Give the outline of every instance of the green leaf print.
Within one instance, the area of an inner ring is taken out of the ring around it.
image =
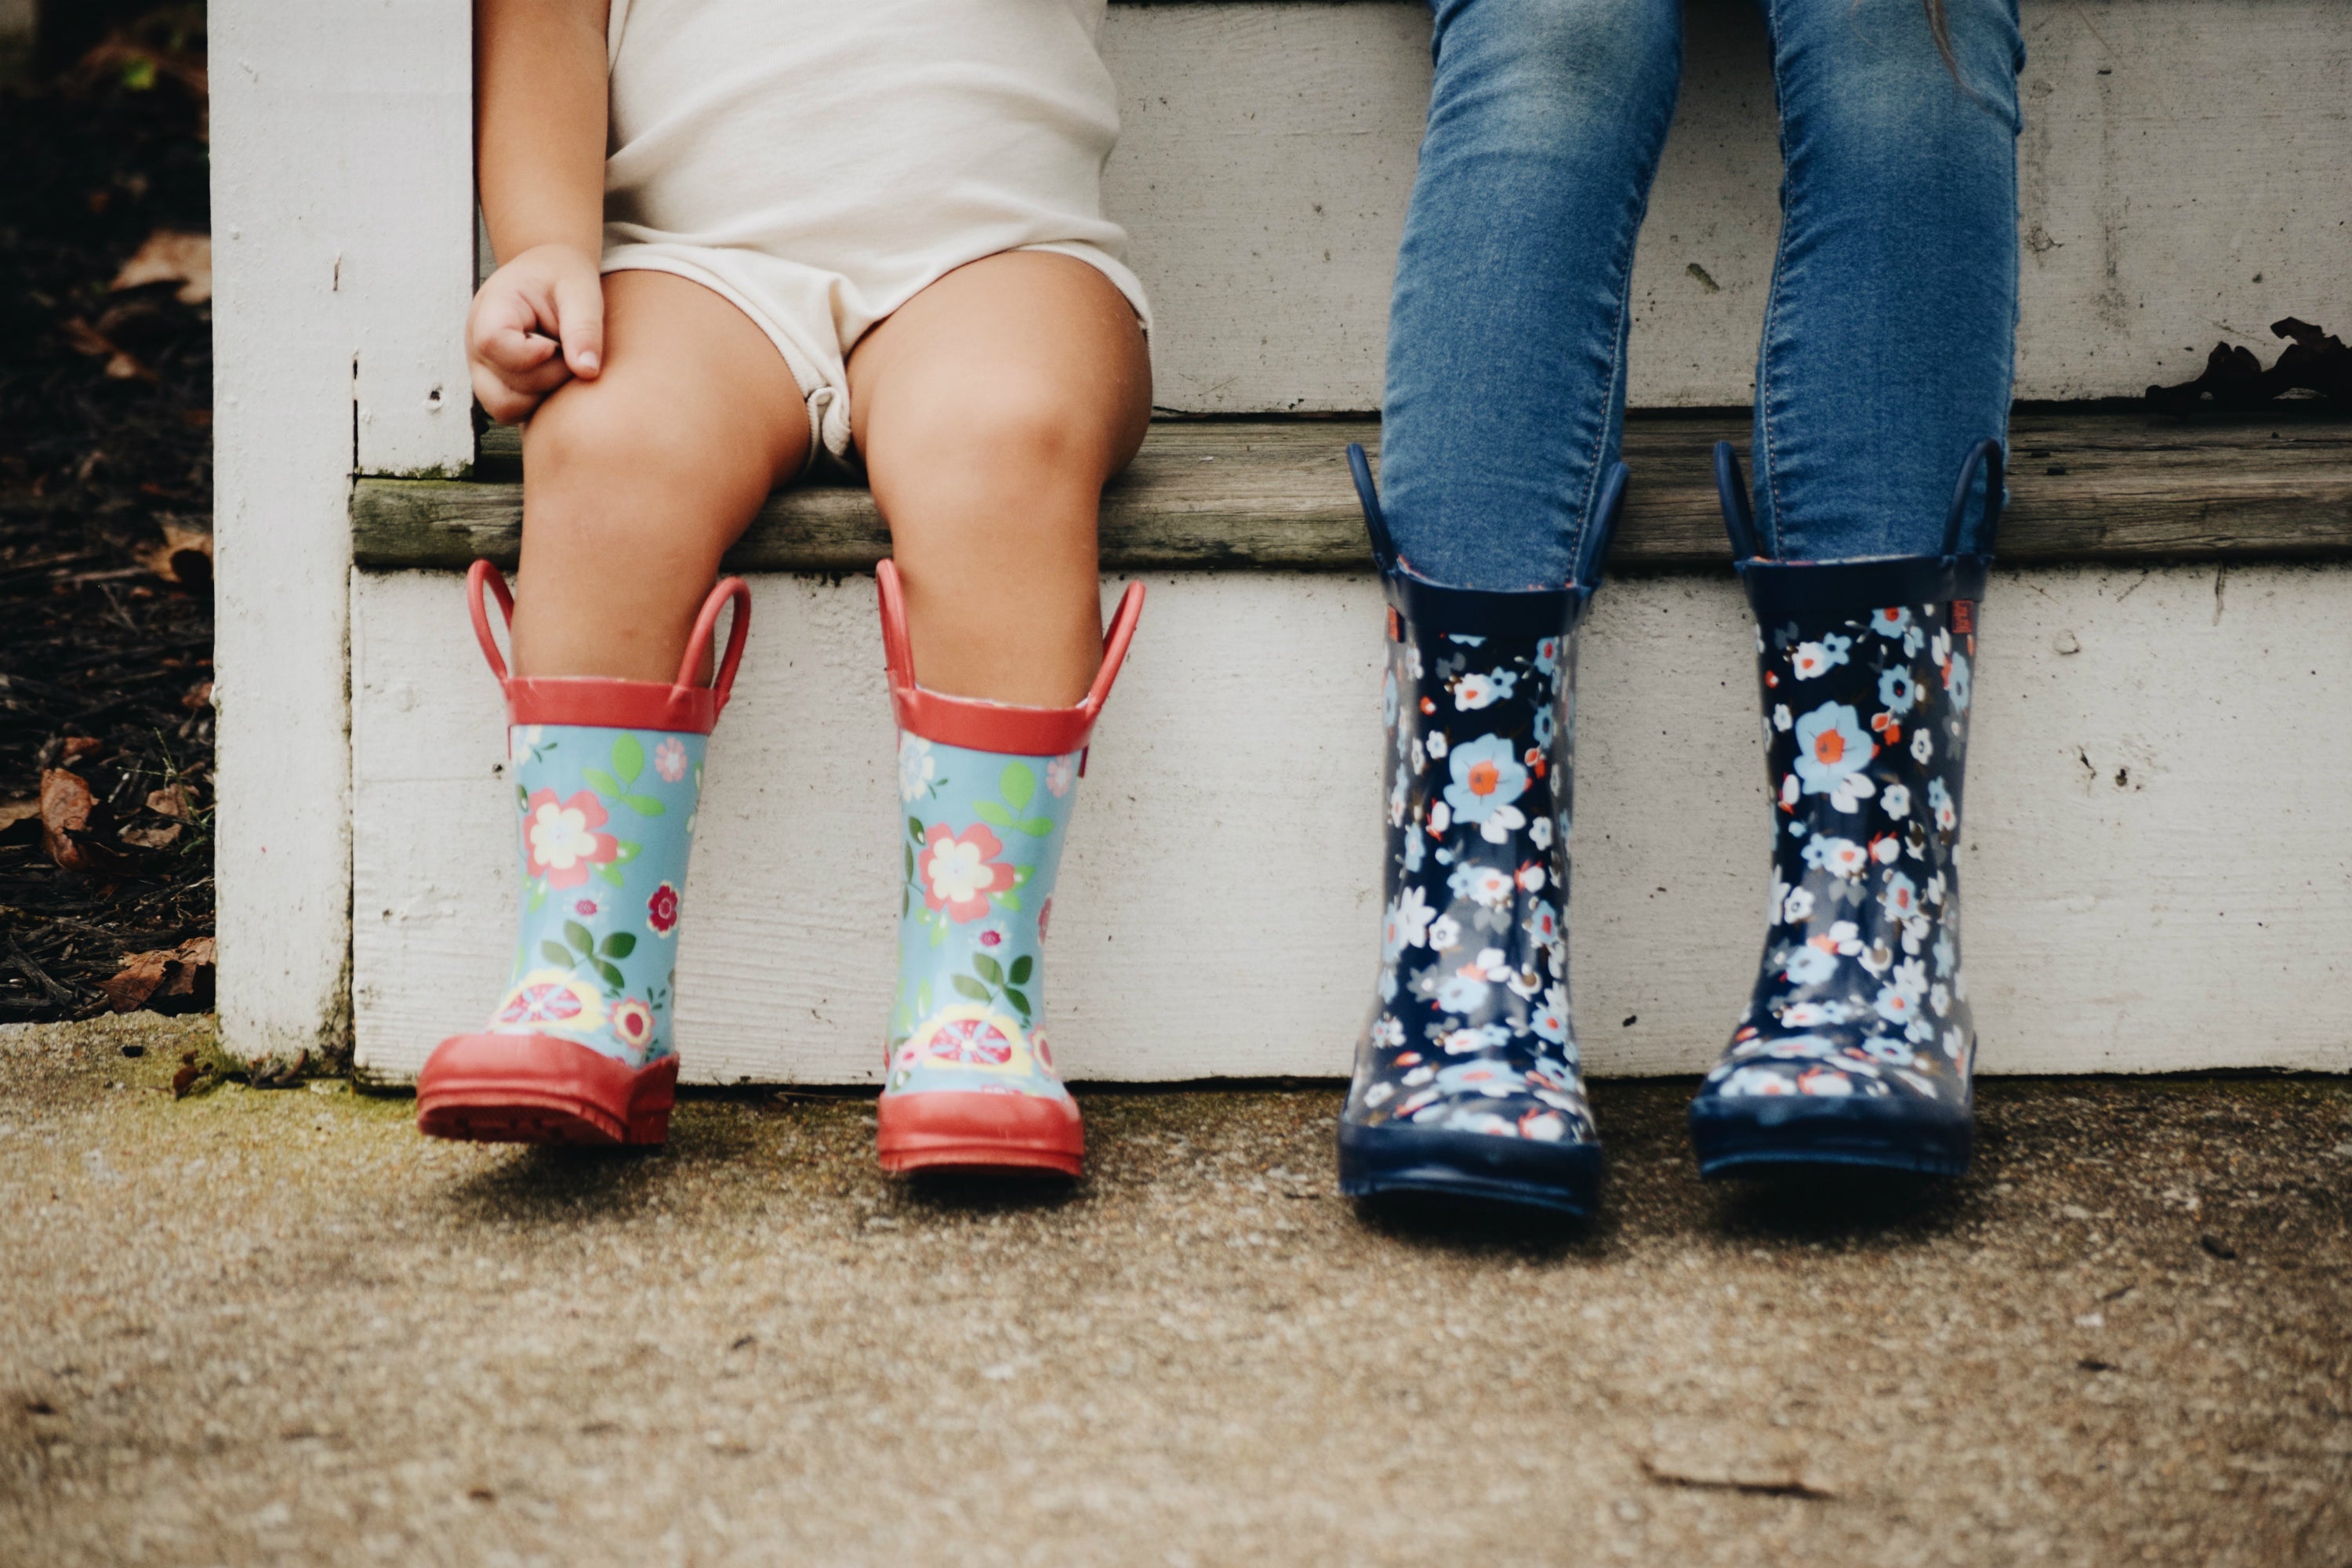
[[[636,944],[636,939],[634,934],[626,932],[616,932],[605,937],[600,950],[603,956],[616,960],[627,958],[632,954]]]
[[[610,963],[597,959],[593,966],[610,991],[617,996],[625,988],[625,981],[621,970]]]
[[[974,803],[974,812],[983,820],[998,827],[1010,827],[1013,821],[1011,812],[996,802],[983,799]]]
[[[625,794],[619,796],[620,802],[643,816],[655,817],[666,815],[666,805],[657,798],[648,795],[634,794]]]
[[[990,1000],[991,994],[988,988],[970,976],[958,974],[950,977],[952,985],[958,993],[974,1001],[985,1004]]]
[[[550,889],[544,880],[531,882],[526,903],[526,912],[535,912],[544,904]]]
[[[583,956],[592,954],[595,948],[595,940],[593,934],[587,928],[576,921],[566,921],[563,927],[563,935],[572,947]]]
[[[1027,984],[1034,973],[1034,959],[1027,954],[1015,959],[1010,969],[1010,981],[1016,985]]]
[[[1000,791],[1005,802],[1015,810],[1024,807],[1034,795],[1035,775],[1030,767],[1019,761],[1008,763],[1000,776]]]
[[[615,889],[622,889],[625,884],[625,879],[617,862],[606,864],[599,867],[596,873],[599,879]]]
[[[998,908],[1016,912],[1023,909],[1022,901],[1017,892],[1011,890],[995,891],[989,896]]]
[[[926,837],[925,830],[919,819],[910,816],[907,820],[909,837],[913,843],[918,845],[924,844]]]
[[[602,795],[609,796],[619,796],[625,793],[623,784],[609,773],[601,768],[591,767],[583,770],[583,779]]]
[[[994,960],[982,953],[973,956],[972,966],[975,973],[991,987],[1002,984],[1004,977],[1003,969]]]
[[[1020,1015],[1024,1025],[1032,1020],[1032,1005],[1025,994],[1018,989],[1008,988],[1004,993],[1005,997]]]
[[[528,812],[529,797],[528,793],[521,784],[518,784],[516,788],[519,808]]]
[[[568,969],[573,966],[577,960],[575,955],[562,945],[551,941],[544,941],[541,945],[541,952],[551,963]]]
[[[623,732],[614,741],[611,752],[611,763],[623,784],[631,782],[642,772],[645,761],[644,748],[633,734]]]
[[[1034,875],[1034,866],[1024,866],[1014,867],[1014,877],[1013,887],[1017,889],[1025,886]]]
[[[1050,836],[1054,830],[1054,825],[1050,818],[1035,816],[1022,819],[1013,824],[1016,829],[1033,837],[1045,837]]]
[[[916,998],[916,1009],[919,1015],[927,1016],[933,1010],[933,998],[931,989],[928,979],[918,984]]]

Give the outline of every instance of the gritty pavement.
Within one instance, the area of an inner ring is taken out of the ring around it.
[[[2352,1564],[2352,1080],[1993,1080],[1983,1086],[1982,1152],[1966,1182],[1713,1189],[1697,1181],[1679,1130],[1686,1083],[1601,1083],[1596,1098],[1612,1161],[1605,1215],[1581,1229],[1359,1211],[1333,1190],[1329,1089],[1087,1094],[1091,1176],[1073,1187],[901,1183],[874,1168],[869,1100],[692,1100],[664,1153],[629,1157],[427,1142],[410,1130],[411,1104],[322,1081],[278,1091],[226,1084],[173,1101],[169,1080],[207,1023],[138,1018],[0,1029],[0,1563],[1488,1563]]]

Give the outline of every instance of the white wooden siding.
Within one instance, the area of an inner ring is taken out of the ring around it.
[[[2220,338],[2278,353],[2267,323],[2290,313],[2335,325],[2352,310],[2352,233],[2342,192],[2352,154],[2352,6],[2338,0],[2026,0],[2020,224],[2025,237],[2018,396],[2035,400],[2137,395],[2148,382],[2188,380]],[[1428,19],[1420,4],[1369,3],[1113,6],[1106,48],[1122,89],[1123,139],[1107,171],[1106,205],[1131,229],[1134,261],[1155,301],[1157,401],[1187,411],[1367,410],[1377,406],[1389,286],[1426,103]],[[1629,396],[1635,407],[1746,404],[1778,229],[1779,159],[1766,41],[1753,0],[1690,0],[1684,89],[1637,258]]]
[[[2340,808],[2352,737],[2323,716],[2352,712],[2352,574],[2279,567],[2004,573],[1989,596],[1965,834],[1966,956],[1990,1072],[2259,1067],[2352,1069],[2352,822]],[[1378,598],[1370,578],[1202,574],[1158,577],[1129,668],[1101,726],[1074,822],[1048,963],[1055,1050],[1074,1078],[1129,1080],[1344,1072],[1373,973],[1379,861]],[[870,581],[766,577],[736,703],[714,739],[680,963],[684,1070],[693,1081],[873,1081],[893,973],[898,806]],[[1696,1071],[1713,1062],[1754,973],[1767,879],[1768,822],[1752,689],[1752,627],[1728,578],[1629,580],[1603,590],[1586,644],[1571,927],[1578,1025],[1593,1069],[1619,1075]],[[454,577],[395,573],[355,579],[358,1057],[371,1077],[408,1076],[443,1035],[478,1025],[503,981],[517,901],[499,702],[468,636]]]
[[[469,461],[471,437],[457,333],[471,268],[467,212],[470,40],[467,0],[215,0],[210,12],[215,279],[218,795],[216,835],[222,1037],[230,1048],[255,1059],[339,1046],[346,1034],[349,940],[348,478],[356,458],[387,470],[429,469]]]

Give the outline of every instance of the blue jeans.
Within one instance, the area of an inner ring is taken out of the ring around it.
[[[1391,533],[1413,571],[1447,585],[1499,590],[1559,585],[1568,579],[1622,437],[1630,288],[1635,241],[1677,94],[1682,0],[1433,0],[1435,83],[1393,293],[1383,413],[1382,488]],[[1833,561],[1935,552],[1961,464],[1974,442],[2005,437],[2011,381],[2018,267],[2015,142],[2022,48],[2014,0],[1948,0],[1958,79],[1945,68],[1917,0],[1760,0],[1770,37],[1783,145],[1782,227],[1760,351],[1752,453],[1758,528],[1768,552],[1782,559]]]

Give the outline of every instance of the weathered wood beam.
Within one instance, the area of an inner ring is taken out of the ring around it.
[[[2352,558],[2352,420],[2286,406],[2258,416],[2209,416],[2184,424],[2130,413],[2021,412],[2012,422],[2011,509],[2002,529],[2000,556],[2011,563]],[[1377,447],[1377,425],[1366,420],[1159,423],[1134,465],[1105,492],[1102,555],[1109,570],[1180,569],[1362,570],[1370,557],[1343,458],[1348,441]],[[520,462],[510,437],[486,442],[481,480],[360,480],[352,500],[356,562],[367,568],[458,568],[480,555],[511,567],[520,542]],[[1634,478],[1611,566],[1617,572],[1720,567],[1728,556],[1712,486],[1709,447],[1720,437],[1747,448],[1747,421],[1720,416],[1633,418],[1623,448]],[[839,483],[805,486],[774,494],[727,562],[733,571],[866,571],[888,552],[888,531],[864,489]]]

